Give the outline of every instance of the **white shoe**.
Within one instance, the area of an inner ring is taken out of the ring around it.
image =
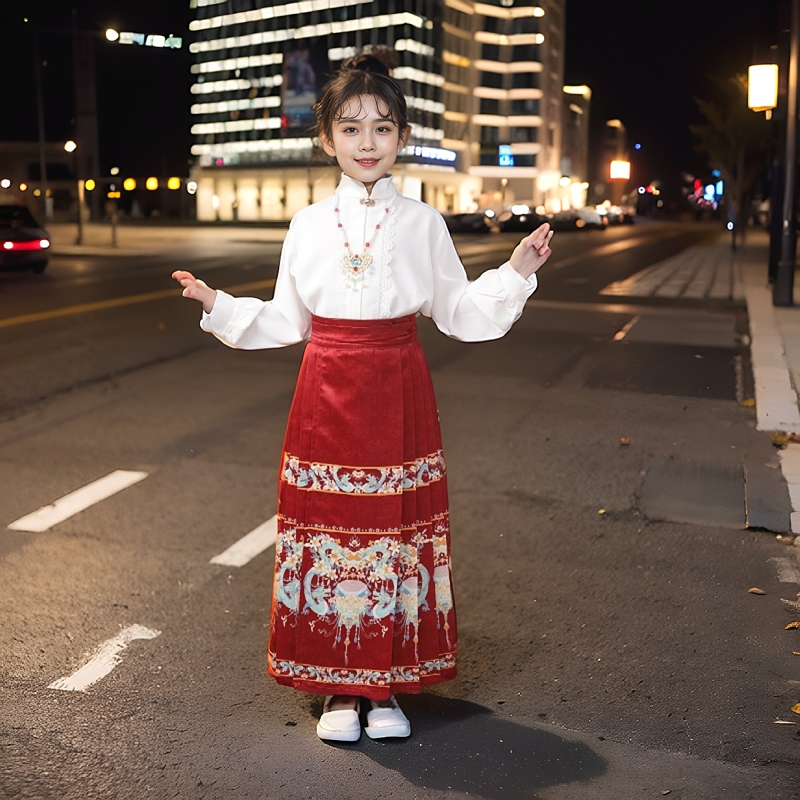
[[[361,735],[360,712],[360,701],[356,700],[355,708],[348,708],[338,696],[326,696],[323,708],[323,712],[317,725],[317,734],[320,739],[330,741],[353,742],[358,741]],[[337,698],[335,703],[333,697]]]
[[[367,726],[364,730],[370,738],[375,739],[393,737],[408,737],[411,732],[410,722],[400,708],[395,698],[390,696],[391,707],[382,706],[374,701],[370,701],[371,710],[367,712]]]

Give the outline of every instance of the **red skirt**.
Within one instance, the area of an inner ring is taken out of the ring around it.
[[[359,321],[313,317],[311,338],[305,352],[288,421],[279,486],[278,533],[268,661],[269,672],[280,683],[311,693],[359,695],[379,701],[394,693],[418,693],[422,686],[455,678],[456,618],[451,580],[449,519],[445,464],[433,387],[428,366],[416,333],[414,315],[391,320]]]

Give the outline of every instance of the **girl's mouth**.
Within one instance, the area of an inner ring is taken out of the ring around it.
[[[370,167],[374,166],[378,163],[378,159],[356,159],[357,163],[363,167]]]

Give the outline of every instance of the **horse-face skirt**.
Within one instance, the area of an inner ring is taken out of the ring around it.
[[[279,683],[312,693],[357,695],[379,700],[397,692],[416,693],[425,685],[455,678],[456,618],[451,580],[449,519],[446,476],[437,411],[429,369],[417,336],[414,315],[391,320],[339,320],[314,317],[288,422],[280,473],[275,575],[268,661],[269,671]]]

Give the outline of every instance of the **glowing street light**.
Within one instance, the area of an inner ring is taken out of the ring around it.
[[[119,41],[120,36],[119,32],[110,28],[105,31],[106,39],[111,42]]]
[[[74,152],[77,148],[77,144],[72,140],[68,140],[64,145],[64,150],[69,153]]]
[[[750,66],[748,70],[748,107],[757,112],[765,111],[769,112],[778,106],[778,89],[779,69],[777,64],[761,64]]]
[[[157,190],[159,186],[159,180],[155,177],[147,177],[145,184],[147,190],[153,191]]]
[[[169,177],[167,184],[167,188],[170,190],[176,190],[180,189],[181,183],[180,178],[176,177]]]
[[[629,161],[623,160],[613,160],[610,164],[610,172],[609,174],[610,180],[622,180],[626,181],[630,179],[630,170],[631,166]]]
[[[123,182],[123,188],[127,191],[135,191],[137,184],[135,179],[128,177]]]

